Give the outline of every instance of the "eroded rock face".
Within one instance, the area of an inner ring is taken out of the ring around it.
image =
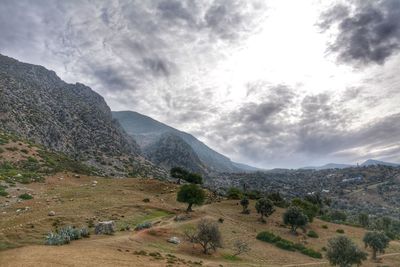
[[[128,136],[116,120],[112,118],[111,111],[102,97],[90,88],[80,83],[72,84],[65,83],[52,71],[40,66],[23,63],[0,54],[0,129],[13,133],[40,144],[52,150],[62,152],[75,159],[102,170],[106,175],[132,172],[138,173],[145,167],[150,168],[148,162],[142,162],[141,150],[132,137]],[[127,170],[127,166],[135,166],[134,170]]]
[[[115,231],[115,222],[113,221],[102,221],[104,222],[100,222],[95,225],[95,234],[105,234],[109,235],[114,233]]]

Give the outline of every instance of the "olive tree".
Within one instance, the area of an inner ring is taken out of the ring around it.
[[[247,214],[249,213],[248,210],[249,201],[247,197],[245,196],[241,199],[240,203],[243,208],[242,213],[244,214],[248,213]]]
[[[261,198],[256,202],[255,207],[257,211],[257,213],[261,214],[260,220],[263,222],[265,222],[264,216],[267,217],[268,217],[275,211],[274,206],[272,201],[266,198]]]
[[[296,234],[298,226],[299,227],[303,227],[308,224],[308,219],[307,217],[298,206],[290,206],[283,215],[283,220],[284,224],[289,225],[290,225],[292,234]]]
[[[369,247],[372,249],[372,259],[376,260],[377,252],[382,253],[384,253],[385,248],[388,246],[390,240],[386,235],[384,232],[373,231],[371,232],[367,232],[364,236],[363,241],[365,245],[366,248]]]
[[[346,267],[350,267],[355,264],[357,265],[361,265],[362,261],[366,259],[368,254],[360,250],[357,246],[352,240],[345,236],[339,236],[329,239],[328,243],[326,256],[329,261],[331,265],[335,266]]]
[[[186,231],[185,234],[189,240],[189,241],[193,243],[198,244],[202,247],[204,254],[209,254],[211,250],[216,251],[217,248],[222,247],[222,238],[217,223],[213,221],[206,219],[201,219],[197,226],[197,231],[195,232]]]
[[[205,195],[204,190],[199,187],[198,185],[194,184],[188,184],[181,186],[181,187],[177,194],[177,201],[185,203],[188,203],[187,213],[192,211],[192,206],[193,204],[197,205],[201,205],[203,204],[205,199]]]

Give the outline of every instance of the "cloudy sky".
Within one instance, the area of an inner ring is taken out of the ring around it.
[[[370,158],[400,162],[400,0],[351,0],[343,1],[301,0],[156,0],[126,1],[0,0],[0,53],[31,63],[39,64],[56,71],[61,78],[71,83],[80,82],[87,84],[103,96],[113,110],[134,110],[193,134],[211,147],[235,160],[264,168],[318,165],[330,162],[355,163]]]

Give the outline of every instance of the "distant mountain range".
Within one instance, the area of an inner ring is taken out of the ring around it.
[[[344,164],[329,163],[322,166],[314,166],[304,167],[300,169],[313,169],[317,170],[332,169],[342,169],[351,167],[355,167],[358,165]],[[371,159],[369,159],[359,165],[360,166],[374,166],[380,165],[387,166],[396,167],[400,166],[400,164],[387,162]]]
[[[119,111],[117,112],[112,112],[114,118],[117,119],[127,133],[134,138],[148,159],[167,168],[173,167],[175,165],[180,166],[195,171],[201,170],[203,172],[232,172],[255,171],[259,169],[244,164],[233,162],[227,157],[213,150],[190,134],[176,129],[139,113],[131,111]],[[185,157],[185,163],[183,160]]]

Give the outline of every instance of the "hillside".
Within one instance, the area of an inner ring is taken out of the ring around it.
[[[251,171],[257,169],[246,165],[233,162],[225,156],[213,150],[190,134],[178,130],[139,113],[131,111],[120,111],[112,113],[114,118],[118,120],[127,133],[133,137],[137,141],[141,148],[145,150],[145,148],[158,141],[162,134],[167,133],[172,133],[179,137],[183,140],[194,150],[198,157],[210,172],[228,172]]]
[[[313,258],[295,251],[288,251],[268,243],[257,240],[256,235],[263,231],[268,231],[295,243],[299,243],[324,255],[328,239],[338,235],[337,230],[341,229],[361,247],[365,229],[341,224],[337,224],[316,219],[296,235],[291,234],[288,227],[282,224],[283,208],[275,207],[277,211],[270,216],[265,224],[259,221],[259,216],[254,209],[255,201],[250,199],[250,215],[243,214],[237,200],[230,200],[207,193],[207,200],[204,206],[195,206],[194,212],[187,216],[185,212],[186,205],[175,200],[179,185],[154,179],[110,179],[94,176],[95,170],[72,160],[61,154],[47,151],[40,147],[12,136],[0,134],[0,258],[1,266],[120,266],[282,266],[291,267],[303,265],[328,266],[326,259]],[[189,242],[185,236],[186,231],[194,228],[203,217],[218,223],[224,245],[211,255],[204,255],[199,246]],[[67,226],[87,227],[92,236],[60,246],[44,246],[44,238],[47,233]],[[380,258],[380,263],[389,266],[397,266],[400,262],[400,243],[393,241]],[[94,226],[97,222],[112,220],[116,223],[116,232],[112,235],[94,235]],[[234,256],[234,245],[237,240],[245,241],[251,247],[249,252]],[[152,228],[138,231],[132,229],[145,222],[151,222]],[[181,242],[177,245],[166,241],[172,237],[177,237]],[[367,259],[362,266],[376,266],[375,262]],[[312,230],[318,234],[318,238],[309,237],[307,233]]]
[[[182,167],[192,172],[199,173],[206,173],[206,169],[205,167],[191,147],[182,139],[178,136],[172,133],[168,132],[161,135],[159,139],[155,142],[144,148],[144,153],[149,160],[157,165],[166,169],[170,169],[173,167]]]
[[[132,138],[128,136],[113,118],[110,110],[103,98],[88,87],[82,84],[68,84],[61,80],[55,73],[40,66],[23,63],[0,54],[0,130],[12,133],[40,144],[52,150],[62,152],[77,160],[82,161],[99,169],[109,175],[125,175],[128,165],[136,165],[138,172],[143,168],[149,169],[150,164],[140,158],[140,148]]]

